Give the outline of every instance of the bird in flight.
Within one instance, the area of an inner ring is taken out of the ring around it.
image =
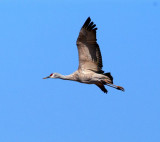
[[[102,69],[103,65],[102,62],[102,58],[99,46],[96,41],[97,41],[96,36],[96,30],[97,32],[96,24],[95,24],[91,21],[90,17],[88,17],[81,29],[79,33],[79,35],[76,42],[78,50],[79,56],[79,65],[78,70],[73,73],[69,75],[62,75],[58,73],[53,73],[42,79],[53,78],[59,78],[65,80],[69,80],[76,81],[81,83],[90,84],[94,84],[100,88],[104,93],[107,93],[108,92],[104,85],[105,85],[124,91],[124,88],[113,84],[113,78],[110,73],[111,72],[105,73]]]

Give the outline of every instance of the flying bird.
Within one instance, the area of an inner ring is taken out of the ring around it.
[[[79,65],[78,70],[73,73],[69,75],[62,75],[58,73],[53,73],[42,79],[53,78],[59,78],[65,80],[69,80],[76,81],[81,83],[90,84],[94,84],[100,88],[104,93],[107,93],[108,92],[104,85],[105,85],[124,91],[124,88],[113,84],[113,77],[112,77],[110,72],[106,73],[102,70],[103,65],[102,62],[102,58],[99,46],[96,41],[97,41],[96,36],[96,30],[97,32],[96,24],[95,24],[92,22],[90,17],[88,17],[81,29],[79,33],[79,35],[76,42],[78,50],[79,56]]]

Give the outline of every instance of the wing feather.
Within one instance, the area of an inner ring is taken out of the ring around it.
[[[96,25],[92,22],[91,21],[90,17],[88,17],[81,29],[77,40],[77,44],[79,56],[79,70],[91,70],[95,72],[103,73],[102,66],[103,68],[102,59],[102,58],[99,46],[96,41],[97,41],[96,36],[96,29],[97,31]]]

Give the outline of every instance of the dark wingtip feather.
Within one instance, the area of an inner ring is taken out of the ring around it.
[[[98,29],[94,27],[96,27],[96,24],[93,23],[95,22],[92,22],[90,17],[89,16],[82,27],[83,28],[84,28],[90,31],[96,31]]]
[[[91,20],[89,16],[82,27],[84,28],[88,28],[87,27]]]

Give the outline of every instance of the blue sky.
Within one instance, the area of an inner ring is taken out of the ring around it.
[[[93,1],[82,0],[77,2],[72,0],[66,1],[6,1],[1,0],[0,3],[0,63],[1,67],[0,82],[0,142],[7,142],[87,142],[160,142],[160,136],[160,74],[160,1],[156,0],[125,1],[111,0],[101,1],[103,0]],[[107,87],[109,94],[104,94],[101,90],[94,85],[81,84],[76,82],[54,79],[43,80],[42,78],[53,72],[58,72],[64,74],[69,74],[75,71],[78,66],[78,54],[76,46],[76,40],[81,27],[89,15],[98,27],[97,35],[98,43],[101,49],[103,60],[103,69],[113,75],[115,84],[123,86],[127,91],[123,92]]]

